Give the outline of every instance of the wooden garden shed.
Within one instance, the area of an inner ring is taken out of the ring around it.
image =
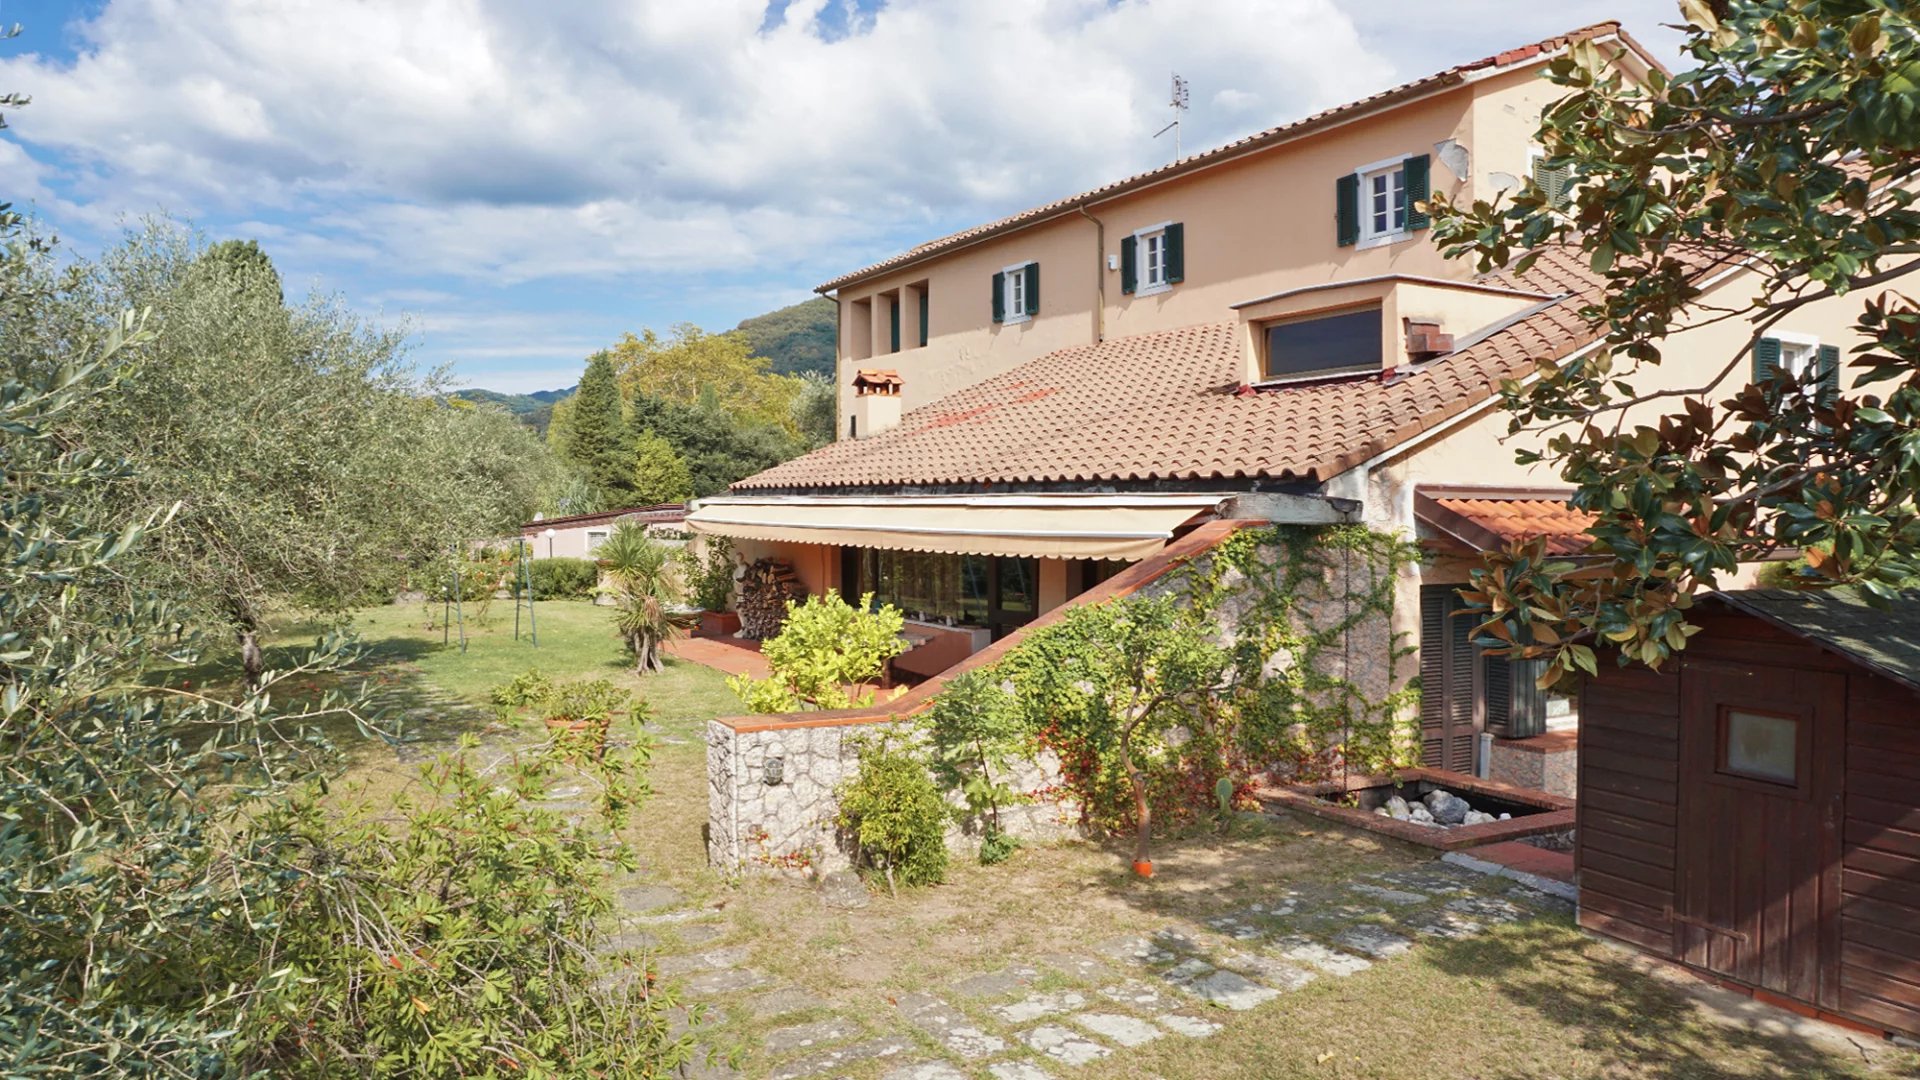
[[[1704,627],[1677,663],[1660,671],[1605,666],[1582,690],[1576,846],[1581,925],[1782,1003],[1890,1032],[1920,1036],[1920,593],[1886,611],[1873,609],[1856,593],[1747,590],[1705,599],[1698,620]]]

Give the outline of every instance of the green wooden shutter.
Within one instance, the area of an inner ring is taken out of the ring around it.
[[[1537,680],[1545,665],[1543,660],[1512,660],[1503,656],[1483,654],[1484,671],[1482,682],[1486,704],[1485,728],[1498,737],[1515,739],[1532,737],[1545,732],[1545,693],[1537,688]]]
[[[1355,245],[1359,238],[1359,179],[1357,175],[1349,173],[1338,178],[1336,184],[1336,206],[1337,244],[1342,247]]]
[[[1555,208],[1566,208],[1570,203],[1571,166],[1548,167],[1546,157],[1534,157],[1532,164],[1532,179],[1545,197],[1548,205]]]
[[[1123,294],[1132,294],[1137,290],[1137,270],[1136,266],[1137,250],[1137,239],[1132,236],[1122,237],[1120,262],[1121,278],[1121,287]]]
[[[1818,402],[1825,407],[1830,407],[1837,401],[1840,390],[1840,352],[1837,346],[1829,345],[1821,345],[1817,357],[1819,380]]]
[[[1170,285],[1184,281],[1184,227],[1182,223],[1173,223],[1166,226],[1164,233],[1164,251],[1165,279]]]
[[[1781,354],[1781,344],[1778,339],[1763,338],[1755,343],[1752,356],[1752,381],[1755,385],[1764,386],[1772,380],[1779,369]]]
[[[919,345],[923,347],[929,343],[930,293],[928,288],[924,287],[918,293],[919,315]]]
[[[1037,262],[1031,262],[1024,268],[1025,278],[1025,294],[1024,298],[1025,314],[1031,317],[1038,314],[1039,306],[1039,268]]]
[[[899,352],[901,345],[901,314],[899,301],[897,297],[889,306],[890,314],[890,352]]]
[[[1428,199],[1430,195],[1430,155],[1418,155],[1407,158],[1404,165],[1405,195],[1407,206],[1407,230],[1412,231],[1427,228],[1431,222],[1428,214],[1415,208],[1417,204]]]
[[[991,303],[992,319],[993,323],[1003,323],[1006,315],[1005,308],[1005,272],[997,272],[992,275],[992,299]]]

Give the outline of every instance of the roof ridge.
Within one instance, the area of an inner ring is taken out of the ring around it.
[[[1352,114],[1399,104],[1401,99],[1449,82],[1459,84],[1469,72],[1516,63],[1554,52],[1573,43],[1611,34],[1620,37],[1643,61],[1665,68],[1625,31],[1619,20],[1608,20],[1571,30],[1473,60],[1274,126],[1266,128],[1178,160],[918,244],[888,258],[834,278],[814,288],[816,293],[824,293],[887,270],[893,269],[966,241],[1008,231],[1046,216],[1114,197],[1135,186],[1207,167],[1235,154],[1255,151],[1264,145],[1311,132],[1321,125]]]

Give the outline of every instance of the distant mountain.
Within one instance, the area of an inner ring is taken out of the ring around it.
[[[834,301],[825,297],[817,297],[804,302],[744,320],[737,327],[757,355],[768,357],[774,372],[784,374],[812,372],[830,375],[834,372],[837,347],[837,308]]]
[[[735,330],[744,335],[754,354],[769,358],[771,371],[783,374],[815,372],[832,376],[837,350],[837,306],[832,299],[818,297],[742,321]],[[463,389],[452,395],[472,402],[498,405],[543,433],[550,422],[553,404],[573,394],[575,387],[524,394],[509,394],[483,389]]]
[[[483,389],[474,388],[455,391],[452,396],[479,404],[497,405],[544,434],[551,419],[553,404],[573,394],[574,386],[561,389],[540,391],[527,394],[509,394]]]

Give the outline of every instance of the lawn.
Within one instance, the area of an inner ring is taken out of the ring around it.
[[[763,1076],[792,1059],[765,1051],[766,1036],[808,1022],[844,1023],[861,1038],[909,1036],[922,1056],[940,1048],[900,1018],[895,1005],[911,993],[941,991],[983,1028],[1004,1034],[1014,1058],[1033,1055],[989,1012],[993,1002],[954,998],[948,988],[968,976],[1033,965],[1032,992],[1075,991],[1096,1002],[1098,986],[1122,973],[1074,974],[1070,962],[1098,958],[1096,942],[1165,928],[1206,938],[1211,920],[1287,894],[1336,897],[1356,877],[1423,866],[1430,854],[1328,823],[1284,816],[1245,815],[1226,831],[1165,838],[1156,851],[1157,878],[1147,883],[1128,874],[1123,849],[1087,843],[1031,847],[999,867],[956,864],[949,883],[891,898],[881,892],[861,909],[828,908],[811,889],[767,877],[730,878],[707,868],[702,833],[706,818],[705,720],[739,708],[719,672],[675,660],[664,673],[640,679],[627,666],[606,610],[578,602],[540,606],[540,647],[514,637],[511,607],[496,607],[485,624],[469,623],[468,649],[445,644],[434,610],[398,605],[359,612],[352,623],[372,649],[366,667],[413,718],[412,729],[431,748],[461,730],[501,732],[486,702],[489,688],[533,667],[556,679],[607,677],[640,693],[653,708],[652,796],[621,837],[635,850],[647,880],[677,889],[692,917],[646,928],[667,954],[735,947],[737,962],[778,986],[804,990],[804,1001],[773,1015],[751,994],[711,998],[709,1045],[736,1054],[743,1076]],[[1659,1078],[1920,1076],[1920,1058],[1877,1049],[1878,1065],[1808,1047],[1796,1039],[1755,1034],[1708,1020],[1678,983],[1649,976],[1617,951],[1580,933],[1564,913],[1550,913],[1466,940],[1423,941],[1414,951],[1345,978],[1324,978],[1248,1013],[1209,1012],[1224,1028],[1206,1039],[1166,1037],[1077,1070],[1046,1061],[1052,1076],[1202,1077],[1226,1074],[1354,1078],[1391,1076]],[[361,738],[352,748],[352,778],[382,784],[410,774],[419,755]],[[899,1061],[849,1061],[834,1075],[879,1076]],[[311,635],[296,627],[276,643],[290,649]]]

